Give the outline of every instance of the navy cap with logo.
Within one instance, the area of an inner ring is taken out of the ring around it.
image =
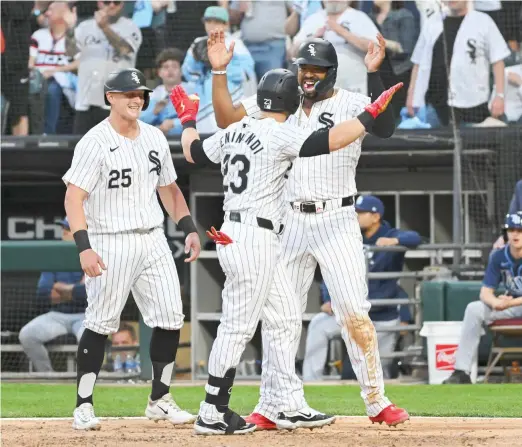
[[[504,229],[522,229],[522,211],[518,211],[517,213],[507,214],[505,220],[504,225]]]
[[[381,218],[384,214],[385,209],[381,200],[377,197],[370,195],[365,196],[359,196],[355,204],[355,210],[359,212],[366,212],[377,213],[381,215]]]

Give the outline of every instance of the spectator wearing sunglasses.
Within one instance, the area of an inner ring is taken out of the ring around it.
[[[66,36],[66,54],[79,60],[77,97],[75,105],[76,113],[74,127],[74,134],[81,135],[110,115],[108,108],[104,103],[104,83],[110,73],[123,69],[135,67],[137,53],[142,42],[142,35],[138,26],[130,19],[122,16],[123,1],[97,1],[98,10],[94,13],[94,17],[84,21],[74,28],[77,21],[76,8],[71,9],[66,15],[65,19],[69,26],[69,31]]]

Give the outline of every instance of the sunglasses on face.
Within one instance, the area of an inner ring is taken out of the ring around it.
[[[118,6],[123,2],[121,1],[103,1],[104,5],[109,6],[107,5],[113,4],[117,6]]]

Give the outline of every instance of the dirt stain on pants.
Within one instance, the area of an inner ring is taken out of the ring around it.
[[[377,377],[377,360],[376,356],[378,347],[377,344],[377,337],[374,325],[368,315],[358,314],[352,316],[348,322],[347,327],[350,337],[361,349],[366,360],[367,374],[369,381],[367,385],[371,390],[367,395],[368,402],[371,404],[377,402],[380,396],[380,389]]]

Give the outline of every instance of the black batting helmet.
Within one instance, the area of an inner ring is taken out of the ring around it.
[[[110,105],[106,95],[109,92],[125,92],[141,90],[144,91],[144,104],[142,110],[146,110],[149,104],[149,95],[152,90],[146,86],[146,80],[144,74],[139,70],[131,68],[132,69],[123,69],[119,71],[110,73],[110,74],[104,85],[104,99],[106,105]]]
[[[295,113],[299,105],[299,88],[297,78],[291,71],[284,69],[274,69],[267,72],[261,79],[258,85],[257,96],[257,104],[261,110],[273,112],[287,112],[291,114]]]
[[[338,62],[336,50],[330,42],[321,38],[310,38],[301,44],[298,50],[296,59],[294,63],[298,65],[311,65],[323,67],[327,67],[328,69],[326,77],[315,86],[315,91],[319,94],[325,93],[334,87],[336,81]]]

